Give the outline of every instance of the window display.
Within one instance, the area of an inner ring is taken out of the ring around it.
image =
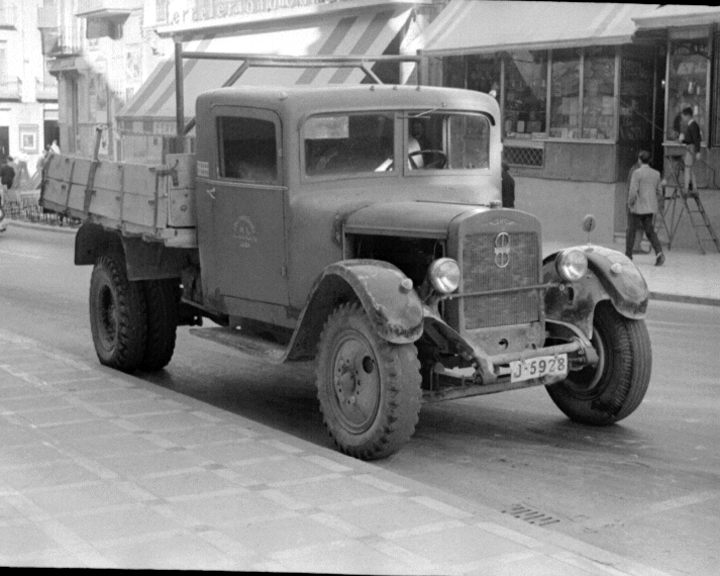
[[[606,47],[586,48],[584,53],[583,72],[583,96],[582,139],[615,139],[615,47]]]
[[[703,37],[671,40],[668,75],[668,105],[665,136],[667,140],[677,140],[682,127],[680,117],[681,111],[688,106],[693,109],[695,119],[701,129],[704,142],[706,138],[707,114],[706,105],[708,81],[709,61],[709,38],[706,32]]]
[[[634,47],[632,54],[624,52],[621,63],[620,94],[619,139],[628,142],[648,142],[652,140],[653,118],[652,120],[653,101],[654,57],[652,51],[640,52],[640,48]]]
[[[545,135],[547,129],[546,120],[547,88],[547,51],[525,51],[513,53],[505,63],[505,81],[504,132],[505,136],[521,137],[541,134]]]
[[[562,138],[580,138],[580,111],[579,106],[580,84],[580,51],[576,49],[553,50],[551,73],[551,111],[550,136]]]

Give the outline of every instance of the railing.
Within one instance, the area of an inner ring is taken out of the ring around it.
[[[57,81],[44,81],[40,79],[36,79],[36,100],[57,100],[58,96],[58,85]]]
[[[17,14],[17,8],[14,6],[7,6],[3,7],[0,7],[0,29],[15,29],[18,17]]]
[[[12,79],[5,78],[0,80],[0,100],[20,100],[22,93],[22,81],[19,77]]]

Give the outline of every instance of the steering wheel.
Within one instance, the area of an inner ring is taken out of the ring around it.
[[[425,150],[418,150],[408,153],[408,159],[413,169],[419,169],[414,159],[415,156],[427,154],[432,154],[434,158],[431,161],[424,164],[423,169],[431,168],[436,169],[441,169],[445,167],[447,163],[447,155],[442,150],[434,149],[429,149]]]

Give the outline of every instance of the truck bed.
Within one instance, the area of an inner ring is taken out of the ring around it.
[[[164,165],[156,166],[99,160],[57,154],[51,156],[44,170],[40,203],[43,208],[119,231],[128,236],[142,236],[145,240],[161,242],[170,247],[197,248],[195,196],[195,167],[194,154],[168,154]]]

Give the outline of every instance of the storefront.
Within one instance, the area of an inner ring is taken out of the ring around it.
[[[250,2],[244,0],[205,2],[158,2],[157,31],[160,37],[182,43],[183,50],[203,53],[270,54],[289,56],[379,56],[385,54],[399,54],[403,44],[417,35],[440,7],[431,1],[377,0],[269,0]],[[121,137],[121,156],[127,160],[153,160],[162,156],[163,136],[176,133],[175,64],[168,58],[158,66],[135,95],[117,114],[118,131]],[[344,68],[319,69],[301,68],[251,68],[230,85],[313,85],[363,82],[363,72]],[[189,59],[182,66],[186,122],[194,117],[195,100],[201,92],[227,85],[243,61]],[[399,67],[379,65],[372,69],[385,82],[400,82]]]
[[[650,13],[634,19],[637,26],[636,41],[651,44],[666,55],[666,75],[662,81],[665,87],[663,144],[665,176],[670,177],[674,164],[684,151],[678,144],[679,133],[682,128],[680,114],[682,110],[689,107],[693,110],[694,118],[700,126],[703,143],[700,161],[695,164],[694,171],[699,184],[701,202],[716,232],[720,227],[720,145],[720,8],[707,6],[677,5],[664,5]],[[697,248],[696,237],[689,220],[682,218],[672,245]]]
[[[632,41],[636,28],[634,19],[654,12],[658,5],[595,3],[515,2],[452,0],[435,21],[409,47],[428,57],[425,73],[432,84],[472,89],[496,94],[503,114],[504,156],[516,181],[517,207],[537,215],[543,221],[545,238],[566,241],[587,239],[578,225],[585,214],[594,213],[599,225],[592,239],[599,242],[612,242],[614,235],[624,233],[626,221],[625,206],[628,172],[641,148],[653,151],[657,168],[661,167],[663,114],[662,81],[665,75],[664,48],[651,41],[646,45]]]

